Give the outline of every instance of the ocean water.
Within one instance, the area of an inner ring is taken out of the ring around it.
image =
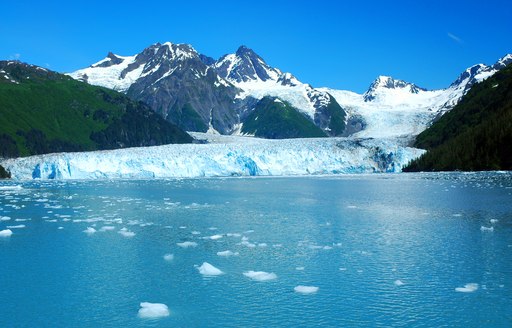
[[[512,320],[512,173],[481,173],[362,175],[306,178],[234,178],[220,179],[0,182],[0,327],[339,327],[343,326],[404,327],[511,327]],[[149,319],[139,315],[140,302],[162,303],[168,306],[169,315]]]

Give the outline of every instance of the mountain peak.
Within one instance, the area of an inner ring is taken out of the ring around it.
[[[367,91],[363,95],[366,102],[374,100],[376,97],[377,93],[386,92],[383,90],[405,90],[410,93],[416,94],[422,91],[426,91],[426,89],[417,86],[417,85],[401,80],[393,78],[389,76],[378,76],[372,83]]]
[[[253,55],[257,55],[252,49],[247,47],[248,46],[242,45],[237,49],[236,54],[238,56],[243,56],[244,54]]]
[[[258,81],[264,82],[270,80],[277,81],[282,72],[270,66],[257,54],[251,49],[243,45],[238,48],[235,54],[231,54],[225,55],[218,60],[214,65],[217,72],[221,77],[227,79],[233,83],[251,82]]]

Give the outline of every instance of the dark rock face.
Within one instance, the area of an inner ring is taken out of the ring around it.
[[[122,77],[143,65],[143,70],[140,78],[131,85],[126,94],[132,98],[145,102],[155,111],[171,122],[186,130],[207,132],[209,126],[224,134],[230,133],[239,119],[235,109],[236,105],[233,100],[239,91],[236,87],[219,78],[214,70],[204,63],[200,56],[191,46],[180,44],[155,44],[137,55],[135,62],[127,67],[121,74]]]

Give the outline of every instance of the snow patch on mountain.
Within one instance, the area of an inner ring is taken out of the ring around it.
[[[90,179],[135,178],[202,177],[231,176],[270,176],[317,175],[351,173],[400,172],[403,166],[413,159],[421,155],[424,151],[406,146],[406,140],[398,139],[370,139],[336,138],[267,140],[248,137],[236,137],[195,133],[196,138],[202,138],[214,143],[205,144],[171,145],[152,147],[76,153],[62,153],[42,155],[14,159],[2,160],[0,164],[11,172],[13,179]]]

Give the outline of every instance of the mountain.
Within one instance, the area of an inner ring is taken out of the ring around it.
[[[512,65],[508,65],[482,82],[474,85],[455,107],[436,122],[428,129],[418,135],[415,143],[416,147],[427,149],[427,153],[415,160],[407,167],[407,171],[441,171],[462,170],[466,171],[485,170],[512,170],[512,153],[509,148],[512,143]]]
[[[236,97],[243,100],[254,98],[260,100],[267,96],[279,98],[304,115],[328,136],[341,136],[345,129],[345,111],[328,92],[321,91],[301,82],[290,73],[284,73],[279,69],[271,67],[258,55],[252,50],[242,45],[234,54],[224,55],[213,65],[220,77],[225,79],[242,91]],[[243,115],[240,123],[244,124]]]
[[[512,62],[512,55],[507,55],[500,59],[493,65],[489,66],[482,64],[475,65],[467,69],[447,88],[438,90],[427,90],[412,83],[384,76],[380,76],[373,81],[366,92],[362,94],[347,91],[324,88],[320,89],[332,95],[347,113],[347,122],[346,133],[356,137],[369,137],[380,138],[385,137],[408,136],[413,138],[427,128],[444,114],[452,109],[467,92],[476,84],[491,76],[508,63]]]
[[[249,48],[242,46],[233,54],[226,55],[217,60],[199,53],[189,45],[181,44],[173,44],[168,42],[163,44],[157,43],[147,48],[137,55],[125,57],[109,53],[106,58],[91,66],[69,74],[76,79],[123,92],[133,99],[145,102],[157,113],[186,130],[204,132],[209,131],[230,134],[239,132],[248,114],[255,109],[257,102],[266,96],[273,96],[282,99],[329,135],[342,135],[346,123],[340,117],[345,117],[345,113],[331,96],[299,81],[289,73],[282,73],[279,69],[269,66],[262,58]]]
[[[134,56],[124,57],[109,53],[105,59],[84,69],[68,74],[74,78],[95,85],[99,85],[126,93],[130,98],[144,102],[164,118],[186,130],[206,132],[210,127],[224,134],[230,133],[239,121],[236,111],[235,95],[239,92],[233,85],[218,76],[216,71],[206,64],[212,62],[211,58],[201,55],[189,45],[183,44],[173,44],[168,42],[163,44],[157,43],[145,49],[140,53]]]
[[[186,133],[163,119],[144,104],[132,100],[120,93],[102,87],[92,86],[75,80],[67,76],[39,67],[15,61],[0,61],[0,157],[12,157],[55,152],[93,150],[192,142],[192,138]],[[112,61],[118,60],[113,57]]]
[[[445,113],[452,109],[473,85],[490,77],[512,60],[512,55],[507,55],[491,66],[480,64],[467,68],[448,88],[437,90],[427,90],[413,83],[380,75],[363,94],[327,88],[316,88],[300,81],[290,73],[286,73],[266,63],[264,59],[248,47],[242,46],[234,53],[225,55],[216,60],[193,49],[190,45],[168,43],[154,44],[135,56],[124,57],[109,53],[105,59],[89,67],[70,74],[74,78],[124,92],[133,99],[147,102],[152,109],[168,120],[189,131],[216,132],[223,134],[244,134],[246,121],[256,109],[258,102],[266,97],[278,98],[317,126],[328,136],[383,137],[408,136],[412,138],[424,130]],[[291,117],[278,114],[274,119],[285,120]],[[274,135],[286,135],[277,130]]]

